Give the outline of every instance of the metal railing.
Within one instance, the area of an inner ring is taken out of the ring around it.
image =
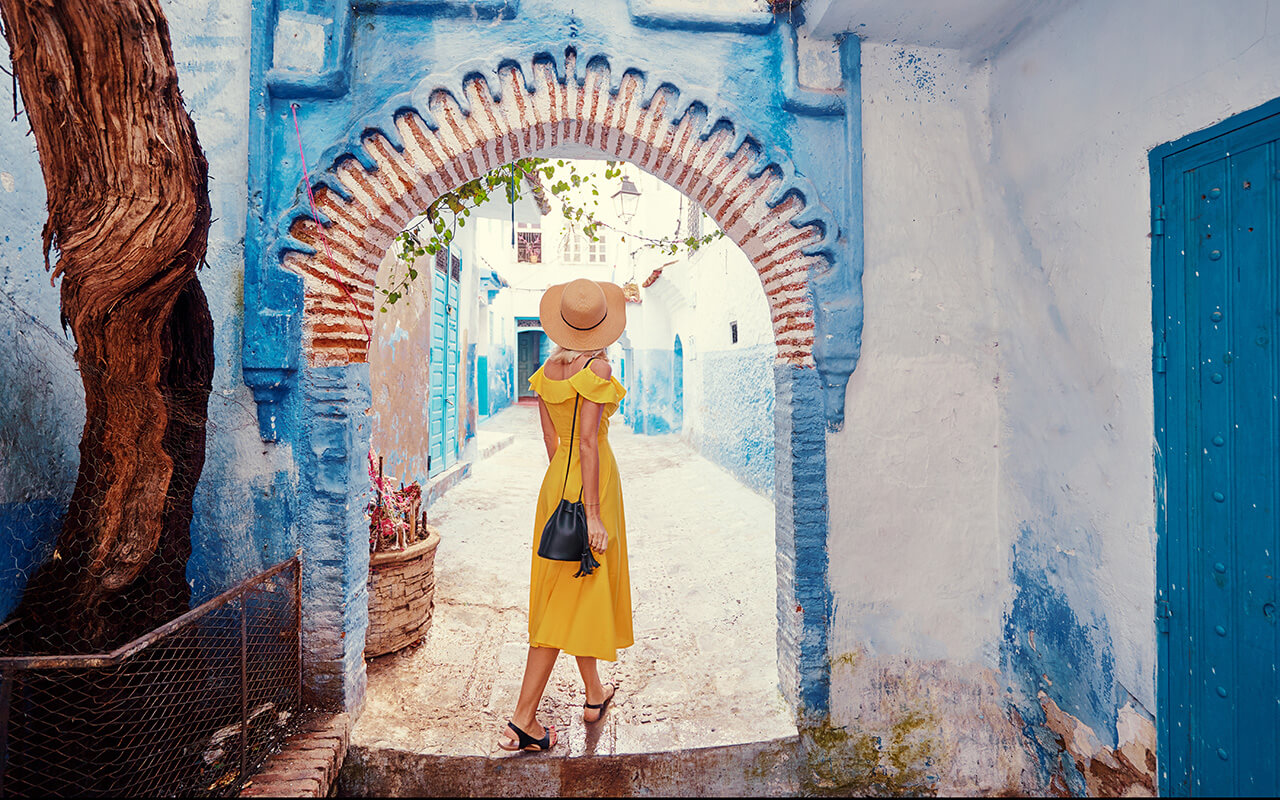
[[[250,578],[200,606],[107,654],[0,657],[0,794],[9,796],[64,795],[234,796],[297,723],[301,704],[300,559],[296,556]]]

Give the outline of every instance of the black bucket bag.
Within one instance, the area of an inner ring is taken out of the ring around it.
[[[541,558],[557,561],[580,562],[580,568],[574,577],[590,576],[599,565],[590,548],[587,522],[581,489],[577,502],[571,502],[563,497],[572,463],[572,450],[575,438],[579,396],[575,399],[565,477],[560,502],[544,526],[537,554]]]

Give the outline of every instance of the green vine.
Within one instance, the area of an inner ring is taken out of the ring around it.
[[[450,245],[473,211],[501,192],[512,205],[531,192],[542,206],[548,204],[545,194],[548,190],[560,203],[562,216],[570,222],[570,230],[577,230],[594,242],[598,242],[600,228],[615,231],[623,243],[630,237],[638,243],[637,249],[655,249],[673,256],[683,250],[691,253],[725,235],[718,229],[699,237],[651,237],[630,232],[597,218],[601,188],[593,174],[579,172],[575,165],[562,159],[553,163],[548,158],[530,157],[506,164],[439,197],[426,211],[426,221],[396,236],[398,263],[388,287],[377,288],[382,296],[381,311],[385,312],[409,292],[420,274],[414,265],[418,258],[436,255]],[[621,162],[609,160],[601,178],[607,182],[622,178]],[[589,204],[577,202],[577,195],[589,190]]]

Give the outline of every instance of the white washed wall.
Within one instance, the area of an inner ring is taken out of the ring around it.
[[[1001,517],[1006,536],[1026,540],[1025,529],[1041,535],[1027,545],[1054,552],[1050,563],[1077,577],[1062,584],[1071,606],[1102,621],[1110,632],[1115,681],[1149,713],[1155,713],[1156,636],[1152,613],[1155,584],[1151,290],[1148,151],[1280,95],[1280,3],[1251,0],[1223,4],[1147,2],[1081,3],[998,57],[992,72],[992,175],[998,181],[1005,219],[995,260],[1002,380]],[[1115,737],[1113,731],[1098,731],[1104,742]]]
[[[1155,561],[1148,151],[1280,95],[1280,3],[1173,4],[1081,2],[1054,16],[990,61],[973,62],[967,52],[868,42],[862,46],[866,319],[862,360],[849,386],[846,428],[829,438],[830,576],[836,607],[832,641],[834,720],[864,730],[889,729],[907,710],[922,713],[936,732],[942,786],[957,791],[1044,787],[1048,755],[1009,722],[1009,703],[1019,703],[1024,723],[1051,728],[1080,765],[1118,746],[1144,771],[1144,750],[1154,752],[1156,641],[1153,620]],[[1035,618],[1048,605],[1079,630],[1080,649],[1055,648]]]
[[[836,601],[833,653],[861,647],[880,653],[994,665],[991,647],[997,635],[1003,577],[996,514],[996,447],[998,427],[990,230],[975,218],[983,194],[979,160],[985,158],[987,81],[948,51],[928,51],[867,43],[863,47],[865,278],[866,313],[862,357],[848,390],[845,429],[829,438],[830,577]],[[848,713],[850,699],[835,685],[835,708]],[[928,63],[927,79],[916,65]]]

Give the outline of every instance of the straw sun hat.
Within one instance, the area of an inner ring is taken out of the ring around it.
[[[587,351],[605,348],[617,340],[624,330],[626,322],[625,300],[621,287],[609,282],[599,282],[586,279],[578,279],[567,283],[550,286],[542,296],[539,309],[542,328],[552,341],[566,349]]]

